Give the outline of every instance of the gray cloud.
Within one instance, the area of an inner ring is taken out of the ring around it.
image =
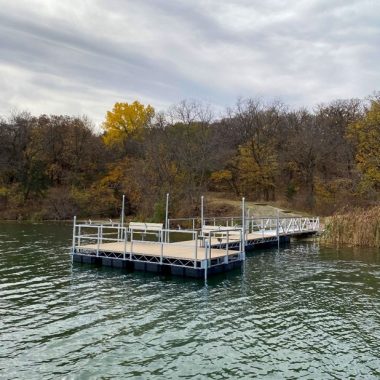
[[[161,109],[184,98],[198,98],[219,108],[233,104],[238,96],[260,96],[266,98],[279,98],[293,106],[309,106],[336,98],[363,97],[379,89],[380,75],[377,66],[380,56],[380,26],[377,16],[380,12],[380,3],[375,0],[311,0],[302,2],[293,0],[238,0],[226,2],[215,0],[195,0],[191,2],[183,0],[98,0],[78,2],[74,1],[28,0],[12,1],[0,0],[0,113],[5,113],[15,107],[28,109],[34,113],[54,113],[87,114],[99,124],[114,102],[139,100]]]

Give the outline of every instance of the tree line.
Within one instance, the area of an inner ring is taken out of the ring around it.
[[[228,198],[245,196],[249,200],[261,202],[274,202],[283,206],[320,214],[330,214],[340,208],[350,206],[367,206],[378,202],[380,190],[380,96],[376,94],[365,100],[356,99],[340,100],[316,106],[312,111],[305,109],[292,109],[279,102],[267,102],[257,99],[240,99],[221,116],[216,116],[210,107],[197,101],[183,101],[164,112],[155,112],[152,106],[139,103],[116,103],[106,116],[100,134],[88,118],[59,115],[33,116],[26,112],[19,112],[0,119],[0,218],[66,219],[76,215],[84,217],[119,216],[121,195],[126,194],[128,214],[147,219],[163,220],[165,194],[170,191],[173,216],[189,216],[197,211],[200,195],[211,191]]]

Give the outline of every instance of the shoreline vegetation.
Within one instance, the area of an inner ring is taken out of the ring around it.
[[[74,215],[80,218],[118,218],[121,211],[121,198],[125,193],[126,204],[125,211],[126,217],[154,222],[164,220],[166,193],[170,193],[170,218],[199,215],[200,195],[206,195],[206,214],[211,215],[231,215],[238,212],[238,203],[243,195],[247,202],[267,204],[308,215],[329,216],[329,239],[339,244],[345,241],[350,244],[376,244],[362,231],[353,236],[348,233],[350,211],[339,212],[349,205],[352,209],[375,210],[380,201],[380,92],[366,99],[337,100],[318,105],[311,111],[302,108],[293,109],[277,101],[268,102],[258,99],[240,99],[222,115],[214,113],[209,105],[196,101],[184,101],[170,107],[164,112],[156,112],[151,106],[138,103],[116,103],[106,116],[101,128],[96,128],[88,117],[75,117],[64,115],[46,115],[34,116],[26,112],[18,112],[0,118],[0,220],[28,220],[37,222],[47,220],[71,220]],[[362,228],[361,223],[353,222],[354,228]],[[375,223],[376,219],[362,220]]]
[[[334,215],[325,219],[325,228],[321,238],[322,241],[337,246],[348,245],[352,246],[380,248],[380,206],[375,206],[368,209],[363,209],[357,208]]]

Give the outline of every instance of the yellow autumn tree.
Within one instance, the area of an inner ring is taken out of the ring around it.
[[[234,165],[238,171],[239,185],[242,194],[254,194],[258,197],[262,197],[266,201],[270,200],[274,198],[275,182],[275,177],[277,173],[278,167],[277,159],[272,147],[268,143],[268,145],[257,146],[253,140],[239,147],[238,155],[234,159]]]
[[[106,119],[102,126],[103,130],[105,131],[104,136],[104,142],[108,145],[112,145],[122,143],[131,138],[135,138],[139,136],[145,127],[149,125],[155,113],[154,108],[149,105],[146,106],[135,100],[132,104],[116,102],[113,107],[112,111],[108,111],[106,115]]]
[[[218,191],[232,190],[237,194],[235,195],[240,195],[238,190],[235,185],[234,180],[233,174],[230,170],[224,169],[223,170],[219,170],[211,173],[210,177],[211,183],[215,190]]]
[[[371,106],[366,113],[363,119],[349,126],[349,135],[356,145],[356,159],[357,165],[363,176],[361,184],[362,191],[366,191],[370,189],[380,189],[380,100],[376,99],[371,102]]]

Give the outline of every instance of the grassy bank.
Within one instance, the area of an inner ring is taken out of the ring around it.
[[[336,214],[326,219],[325,224],[325,231],[322,236],[323,241],[337,245],[345,245],[368,247],[375,247],[380,248],[380,206],[376,206],[369,209],[354,209],[341,213]]]
[[[0,202],[0,220],[10,220],[38,222],[55,220],[56,221],[72,221],[73,214],[79,218],[86,219],[99,220],[118,219],[120,215],[121,203],[121,199],[115,199],[106,194],[96,197],[92,197],[85,192],[81,194],[81,198],[74,197],[68,189],[65,193],[60,192],[57,196],[51,197],[51,194],[39,202],[31,202],[23,206],[11,204],[10,203],[2,207]],[[232,198],[224,194],[212,193],[205,193],[204,210],[206,217],[229,216],[239,217],[241,214],[241,199],[236,197]],[[248,215],[255,217],[286,217],[306,215],[308,214],[300,210],[291,210],[280,208],[278,204],[262,203],[254,202],[247,200],[245,204]],[[148,217],[137,214],[139,213],[126,212],[126,218],[133,220],[142,220],[156,222],[162,222],[164,218],[164,207],[163,211],[157,215],[152,215]],[[169,213],[171,218],[181,217],[200,216],[200,210],[190,211],[185,209],[186,204],[179,210],[170,205]]]

